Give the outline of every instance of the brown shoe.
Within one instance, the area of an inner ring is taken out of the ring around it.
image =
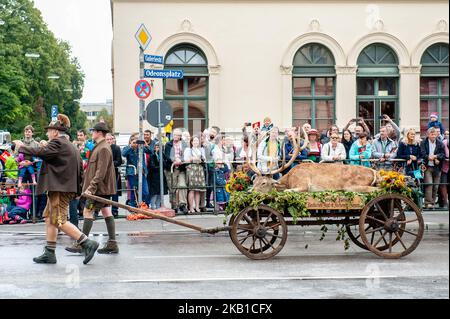
[[[77,253],[81,254],[82,253],[82,249],[81,245],[80,245],[76,242],[75,242],[70,246],[66,247],[65,250],[72,253]]]
[[[115,254],[119,253],[119,249],[116,241],[114,240],[108,240],[106,244],[100,249],[99,248],[97,252],[100,254]]]

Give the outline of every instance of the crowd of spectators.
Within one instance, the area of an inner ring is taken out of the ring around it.
[[[400,169],[419,183],[424,184],[425,208],[448,207],[448,197],[447,190],[449,162],[448,132],[438,120],[437,114],[432,113],[430,117],[426,137],[421,140],[415,129],[401,129],[387,115],[383,115],[383,124],[374,135],[363,119],[351,119],[342,130],[336,125],[331,125],[327,131],[319,132],[306,123],[300,127],[286,128],[282,135],[280,129],[267,117],[260,123],[245,123],[242,130],[242,138],[236,143],[235,139],[214,126],[192,136],[187,129],[177,128],[160,137],[153,137],[150,130],[145,130],[143,143],[142,200],[150,209],[158,209],[164,204],[160,187],[160,162],[164,167],[163,194],[170,195],[170,205],[180,213],[200,213],[214,208],[213,203],[217,203],[219,209],[224,209],[229,199],[225,186],[232,172],[243,171],[251,177],[255,175],[247,161],[256,161],[257,167],[263,174],[267,174],[290,161],[294,153],[294,138],[302,146],[306,145],[287,169],[273,177],[278,179],[300,163],[306,161],[318,163],[325,162],[346,165],[360,165],[382,169]],[[1,156],[1,182],[3,194],[0,200],[0,223],[25,223],[31,206],[31,186],[39,182],[41,159],[25,157],[16,151],[14,142]],[[139,150],[139,133],[132,134],[127,145],[121,149],[116,143],[114,135],[109,133],[106,138],[112,149],[118,192],[112,199],[117,202],[122,194],[122,176],[126,185],[127,205],[138,207],[137,197]],[[89,165],[89,154],[95,146],[85,130],[79,130],[73,144],[79,151],[85,168]],[[35,147],[46,147],[46,141],[37,142],[33,138],[33,127],[27,126],[24,130],[23,144]],[[82,200],[72,200],[70,207],[71,222],[77,225],[83,208]],[[39,219],[45,206],[45,195],[37,198],[36,213]],[[118,217],[118,209],[113,207],[113,215]],[[125,165],[123,177],[120,168]],[[160,159],[160,147],[163,155]]]

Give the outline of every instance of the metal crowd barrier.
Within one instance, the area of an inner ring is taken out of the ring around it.
[[[37,208],[36,197],[36,185],[29,183],[23,183],[24,186],[28,186],[32,189],[32,194],[23,194],[17,193],[12,195],[10,194],[3,194],[3,190],[7,188],[16,188],[18,184],[15,184],[0,182],[0,190],[2,190],[0,197],[32,196],[32,205],[31,212],[27,215],[32,217],[31,218],[32,223],[36,223],[37,219],[36,212]],[[210,171],[206,165],[216,163],[213,161],[197,163],[204,166],[206,186],[202,187],[200,188],[207,190],[212,188],[213,198],[213,214],[219,214],[216,196],[216,192],[218,188],[225,188],[225,186],[220,186],[216,185],[215,175],[212,177],[213,181],[212,186],[209,186]],[[188,186],[183,187],[173,186],[173,172],[175,165],[173,164],[170,171],[171,175],[171,188],[169,188],[169,192],[170,202],[173,203],[173,196],[176,196],[176,191],[184,189],[188,191],[192,189]],[[418,181],[418,185],[422,193],[425,194],[426,187],[448,185],[448,183],[425,183],[422,181]],[[399,164],[406,162],[406,160],[400,159],[390,159],[387,163],[391,162],[393,164],[389,165],[394,170],[399,170],[404,166]],[[359,162],[370,162],[373,169],[378,169],[379,159],[363,159]],[[136,188],[127,188],[125,187],[117,190],[126,192],[135,191],[135,197],[137,200],[137,193]],[[229,164],[233,167],[233,164],[245,164],[247,161],[237,161],[225,162],[224,160],[224,165]],[[119,169],[123,176],[122,168],[132,167],[136,176],[137,168],[132,165],[122,165]],[[3,180],[3,174],[9,172],[15,171],[17,172],[20,170],[0,170],[0,176]],[[345,163],[355,162],[355,160],[345,159],[346,160],[332,161],[335,162],[340,162]],[[314,161],[308,159],[306,160],[298,161],[294,161],[294,165],[296,164]],[[428,211],[439,210],[439,208],[429,209],[424,207],[423,210]],[[328,161],[321,161],[318,163],[331,163]],[[181,164],[188,165],[192,163],[183,163]],[[234,170],[233,168],[230,170],[231,174]],[[438,196],[440,196],[440,192],[438,188]],[[281,165],[285,163],[280,160]],[[126,182],[126,172],[124,177]],[[198,189],[201,187],[196,187],[194,189]]]

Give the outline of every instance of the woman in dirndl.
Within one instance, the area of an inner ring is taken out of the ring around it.
[[[189,209],[188,213],[200,213],[200,204],[201,192],[205,192],[206,183],[204,169],[202,165],[206,160],[205,152],[204,148],[200,145],[200,138],[197,136],[193,136],[191,140],[191,147],[186,149],[184,153],[184,161],[186,164],[186,173],[187,185],[189,189],[188,198],[189,205]]]

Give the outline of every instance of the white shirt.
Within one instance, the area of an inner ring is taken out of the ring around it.
[[[433,144],[428,138],[429,148],[429,156],[434,154],[436,147],[436,140]],[[428,166],[434,166],[434,161],[428,161]]]
[[[203,148],[186,148],[184,154],[184,161],[186,162],[190,162],[193,160],[201,160],[206,161],[205,152]]]
[[[333,157],[339,156],[339,160],[345,160],[346,158],[346,151],[344,145],[341,143],[337,143],[336,147],[337,148],[333,149],[331,142],[329,142],[324,145],[321,152],[321,159],[325,161],[334,161]]]

